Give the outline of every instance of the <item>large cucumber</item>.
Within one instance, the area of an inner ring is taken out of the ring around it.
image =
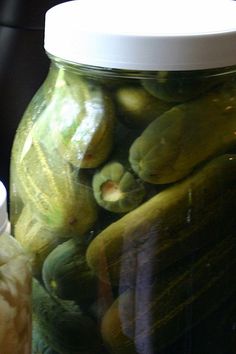
[[[54,94],[46,108],[36,122],[33,129],[33,135],[50,149],[50,145],[57,149],[63,158],[74,166],[81,168],[94,168],[106,161],[112,149],[113,143],[113,130],[115,122],[114,110],[112,101],[106,90],[91,80],[86,80],[76,73],[63,70],[59,70],[54,89]]]
[[[130,149],[129,159],[133,169],[144,181],[156,184],[162,184],[171,183],[181,179],[188,175],[196,166],[214,156],[223,153],[232,147],[236,145],[236,137],[235,133],[236,119],[236,107],[235,103],[236,91],[235,87],[224,86],[194,100],[175,106],[154,120],[134,142]]]
[[[228,233],[232,232],[235,228],[236,186],[236,155],[223,155],[211,161],[188,178],[164,190],[142,205],[109,226],[98,235],[89,245],[86,256],[89,265],[101,278],[105,273],[109,280],[115,283],[121,282],[131,274],[135,275],[137,270],[157,273],[185,256],[211,242],[222,238]]]
[[[79,179],[76,171],[57,154],[51,157],[49,151],[38,141],[33,136],[30,131],[25,138],[24,144],[21,146],[17,145],[17,140],[13,153],[13,160],[15,172],[15,179],[17,179],[18,188],[20,192],[20,196],[25,205],[29,206],[32,212],[42,225],[51,230],[56,231],[62,236],[66,237],[71,236],[80,236],[90,229],[97,217],[97,210],[95,201],[91,190],[86,179]]]
[[[125,86],[123,85],[117,89],[114,95],[115,101],[120,118],[126,125],[132,128],[141,127],[145,127],[151,122],[163,113],[171,108],[175,104],[171,103],[168,103],[155,97],[148,93],[145,89],[140,86],[130,85]]]
[[[22,245],[28,256],[31,264],[32,273],[36,278],[41,276],[42,265],[43,265],[45,259],[52,250],[59,244],[65,241],[65,239],[61,238],[59,232],[54,232],[46,228],[33,216],[32,212],[29,207],[24,207],[15,225],[15,230],[14,235],[18,242]]]
[[[218,309],[222,303],[231,297],[236,290],[236,236],[230,235],[192,263],[181,274],[175,275],[165,283],[157,281],[151,288],[141,288],[129,289],[121,295],[112,305],[105,315],[102,322],[102,334],[105,341],[115,354],[123,353],[127,353],[131,354],[136,353],[142,354],[151,353],[159,353],[163,348],[172,343],[183,334],[209,315]]]

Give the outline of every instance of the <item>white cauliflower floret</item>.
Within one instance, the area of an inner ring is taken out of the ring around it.
[[[31,274],[27,257],[25,256],[23,251],[15,239],[6,235],[1,235],[0,238],[0,350],[1,354],[29,354],[31,345],[31,291]]]

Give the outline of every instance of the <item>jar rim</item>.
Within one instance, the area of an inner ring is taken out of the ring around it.
[[[194,2],[187,0],[181,0],[177,2],[170,0],[147,0],[138,2],[134,0],[127,1],[123,0],[74,0],[54,6],[46,13],[44,47],[48,53],[69,61],[82,64],[111,68],[133,70],[198,70],[236,65],[236,2],[232,0],[201,0]]]

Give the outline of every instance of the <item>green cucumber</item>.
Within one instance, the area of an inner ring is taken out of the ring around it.
[[[15,178],[17,181],[21,199],[26,206],[29,207],[33,214],[41,223],[46,228],[59,233],[62,237],[77,236],[79,237],[88,231],[97,219],[97,207],[89,183],[84,179],[80,180],[75,170],[57,154],[51,158],[50,152],[39,142],[33,138],[32,133],[29,132],[24,142],[23,146],[16,145],[13,152],[13,162],[15,165]]]
[[[85,259],[85,252],[84,248],[81,244],[77,244],[75,240],[71,239],[58,246],[48,255],[43,264],[42,275],[45,286],[50,293],[57,296],[62,299],[67,300],[74,300],[82,305],[96,299],[96,292],[98,284],[97,282],[97,278],[88,266]]]
[[[180,259],[210,243],[222,238],[235,229],[236,187],[236,155],[223,155],[211,161],[186,179],[164,190],[137,208],[110,225],[94,238],[87,250],[86,256],[88,264],[98,276],[116,284],[127,276],[127,269],[129,274],[135,274],[138,269],[147,270],[151,268],[153,272],[158,273]]]
[[[95,198],[98,204],[105,209],[112,212],[117,213],[125,213],[131,210],[136,208],[142,201],[145,195],[145,191],[144,184],[131,173],[126,169],[124,165],[116,161],[114,161],[107,164],[100,170],[94,175],[92,183],[93,190]]]
[[[147,182],[155,184],[163,184],[172,183],[185,177],[191,173],[197,166],[213,157],[221,154],[236,146],[236,135],[235,131],[236,123],[236,106],[235,102],[236,92],[236,87],[232,86],[224,86],[197,99],[175,106],[150,123],[140,136],[135,140],[130,149],[129,160],[133,169],[138,175],[142,179]]]
[[[139,287],[133,289],[129,289],[118,297],[104,316],[101,326],[103,339],[114,353],[146,353],[150,347],[152,352],[159,353],[162,349],[176,341],[179,337],[196,325],[219,308],[223,302],[230,298],[236,292],[236,237],[231,235],[219,242],[203,255],[198,258],[181,273],[176,276],[174,271],[172,279],[168,279],[164,287],[158,278],[153,286],[149,288]]]

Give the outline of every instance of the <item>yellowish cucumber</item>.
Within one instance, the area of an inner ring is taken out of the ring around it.
[[[223,238],[226,234],[235,230],[236,186],[236,155],[223,155],[211,161],[186,179],[164,190],[140,206],[109,226],[96,236],[87,249],[86,259],[89,265],[97,275],[115,284],[121,281],[131,274],[135,275],[137,270],[150,271],[158,273],[175,262],[207,244]]]

